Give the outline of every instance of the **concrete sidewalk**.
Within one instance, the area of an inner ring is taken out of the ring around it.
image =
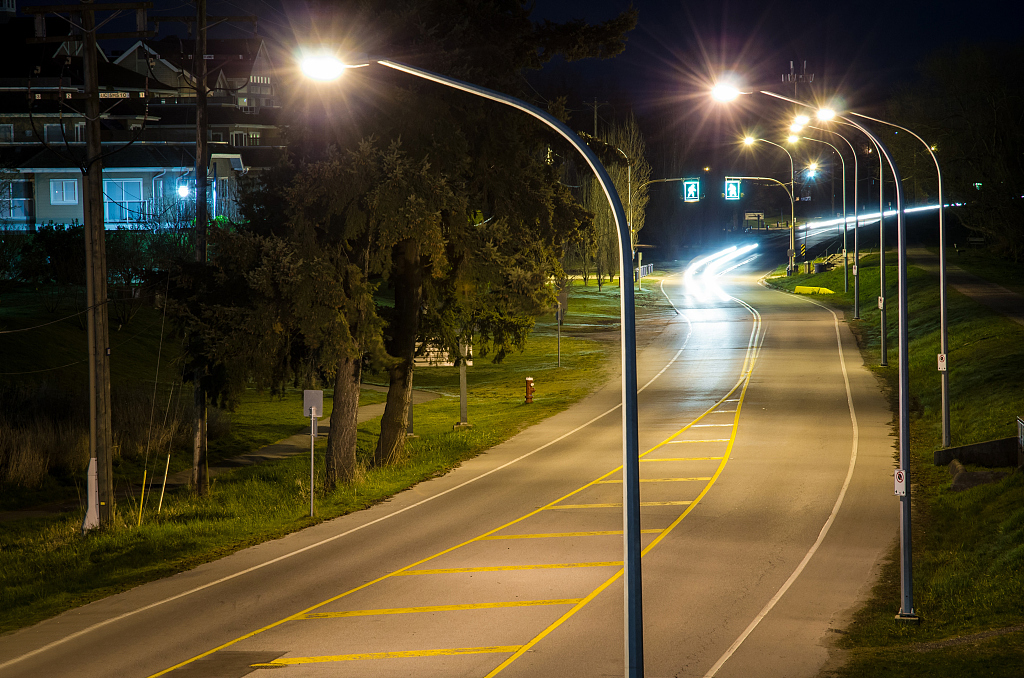
[[[1019,324],[1024,325],[1024,297],[1001,286],[966,271],[950,263],[947,256],[947,285],[965,295],[1005,316]],[[935,274],[939,273],[939,255],[923,248],[912,248],[907,251],[908,260],[911,264]]]

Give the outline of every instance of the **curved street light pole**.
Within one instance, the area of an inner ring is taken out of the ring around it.
[[[851,111],[851,115],[895,128],[911,135],[924,146],[934,163],[937,175],[939,232],[940,322],[940,351],[943,358],[941,362],[944,368],[940,371],[941,379],[941,395],[943,415],[943,447],[949,447],[951,443],[949,408],[948,357],[948,340],[946,278],[946,244],[943,186],[940,167],[932,147],[913,131],[893,123]]]
[[[848,117],[835,114],[836,118],[859,130],[871,139],[885,157],[894,179],[897,210],[898,268],[898,325],[899,329],[898,406],[900,467],[904,475],[904,494],[900,496],[901,607],[896,619],[903,621],[917,621],[913,605],[912,558],[911,549],[911,487],[909,467],[910,434],[909,425],[909,339],[908,335],[906,241],[905,224],[903,208],[904,199],[899,170],[890,152],[881,140],[869,129]],[[761,89],[761,94],[792,103],[813,111],[819,107]]]
[[[625,678],[642,678],[644,674],[643,653],[643,626],[641,584],[641,547],[636,355],[634,294],[632,287],[621,284],[623,274],[632,269],[632,236],[620,198],[608,173],[592,150],[562,122],[548,113],[517,98],[428,71],[389,60],[378,60],[380,65],[515,108],[546,124],[578,150],[597,177],[610,204],[617,229],[620,254],[620,291],[622,383],[624,555],[623,564],[624,590]],[[525,648],[505,660],[508,664],[524,652]]]
[[[808,128],[829,133],[842,139],[850,149],[854,160],[854,185],[853,208],[853,216],[855,236],[856,241],[856,232],[859,225],[858,207],[859,197],[859,170],[857,153],[851,142],[844,136],[833,130],[814,126]],[[849,287],[847,243],[847,220],[844,212],[844,291],[848,291]],[[855,276],[855,289],[857,285],[857,279]]]
[[[777,143],[764,139],[756,139],[756,141],[767,143],[783,150],[787,155],[790,161],[790,185],[789,194],[791,205],[790,242],[788,257],[787,274],[792,275],[795,270],[795,197],[794,160],[792,154],[783,146]]]
[[[828,145],[835,153],[839,158],[841,162],[843,182],[843,239],[844,261],[844,292],[848,291],[848,279],[846,261],[846,236],[847,216],[845,160],[836,146],[826,141],[809,137],[802,137],[803,139]]]

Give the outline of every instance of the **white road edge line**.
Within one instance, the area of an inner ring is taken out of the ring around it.
[[[833,316],[839,355],[845,385],[853,432],[852,452],[846,478],[829,517],[824,524],[816,540],[792,574],[747,627],[704,676],[704,678],[713,678],[718,671],[739,648],[746,639],[774,607],[803,571],[820,546],[830,529],[843,503],[854,472],[858,453],[859,431],[841,340],[838,318],[834,311],[819,303],[808,299],[803,299],[830,312]]]
[[[216,580],[94,624],[22,655],[15,657],[0,664],[1,670],[106,626],[242,576],[324,545],[375,524],[389,519],[434,500],[486,477],[533,455],[553,445],[574,434],[621,408],[620,404],[596,416],[583,424],[540,446],[508,462],[437,494],[341,533]],[[638,394],[642,392],[667,371],[679,358],[686,346],[692,334],[692,324],[686,316],[679,314],[689,327],[687,334],[682,346],[661,370],[638,390]]]

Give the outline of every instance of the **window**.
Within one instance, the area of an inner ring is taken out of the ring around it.
[[[13,124],[0,124],[0,142],[12,142],[14,133],[13,130]]]
[[[137,221],[145,216],[144,203],[142,199],[142,179],[126,179],[124,180],[104,180],[104,221],[109,222],[120,222]]]
[[[86,140],[86,125],[83,121],[79,123],[76,123],[74,128],[75,134],[74,141],[80,143],[84,143]]]
[[[62,142],[64,138],[63,127],[61,124],[44,124],[44,138],[46,142],[55,143]]]
[[[231,135],[231,145],[238,147],[245,146],[246,144],[247,134],[243,132],[232,132]]]
[[[78,200],[77,179],[50,179],[50,205],[78,205]]]
[[[257,131],[253,133],[249,133],[248,138],[247,145],[252,146],[256,146],[260,145],[260,135]]]

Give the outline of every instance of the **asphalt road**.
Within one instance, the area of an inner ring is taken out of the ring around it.
[[[621,454],[618,380],[591,397],[438,479],[421,484],[388,502],[93,604],[0,639],[0,676],[155,676],[232,678],[242,676],[623,676]],[[719,278],[722,294],[677,276],[664,281],[664,292],[681,314],[668,308],[642,321],[643,345],[639,360],[645,646],[646,676],[814,676],[828,659],[831,640],[870,585],[877,562],[896,535],[898,505],[893,497],[891,415],[848,330],[830,311],[807,300],[763,288],[755,282],[764,266],[759,258]]]

